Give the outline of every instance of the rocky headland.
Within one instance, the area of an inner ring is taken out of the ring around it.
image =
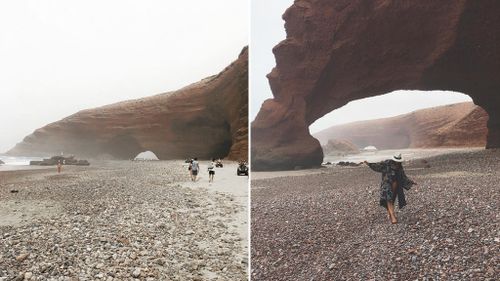
[[[97,108],[84,110],[53,123],[38,129],[9,151],[8,155],[25,155],[36,156],[57,155],[62,152],[88,158],[133,159],[138,153],[149,150],[154,152],[160,159],[183,159],[196,156],[200,158],[224,157],[236,160],[248,158],[248,48],[244,47],[237,60],[219,73],[176,91],[139,99],[121,102]]]
[[[500,45],[499,21],[500,3],[493,1],[460,0],[451,2],[425,1],[390,1],[386,0],[362,1],[299,0],[284,12],[286,39],[273,48],[277,66],[267,75],[274,97],[264,102],[252,126],[252,169],[267,170],[292,169],[297,166],[306,167],[319,166],[323,159],[323,154],[319,141],[310,135],[308,128],[315,120],[353,100],[379,95],[402,89],[413,90],[451,90],[469,95],[488,115],[486,148],[500,147],[500,96],[497,90],[500,86],[500,54],[497,50]]]

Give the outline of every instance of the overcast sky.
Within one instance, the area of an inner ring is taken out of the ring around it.
[[[271,49],[286,37],[282,15],[288,7],[292,5],[293,0],[277,0],[273,1],[261,0],[252,0],[251,41],[251,110],[250,117],[252,121],[258,112],[263,101],[272,97],[271,91],[266,76],[275,65],[275,59]],[[398,91],[384,95],[353,101],[339,109],[335,110],[319,119],[309,127],[312,134],[334,125],[342,124],[356,121],[373,119],[393,116],[410,112],[418,109],[466,101],[471,101],[470,97],[459,93],[438,91],[431,92],[413,91]]]
[[[84,1],[70,0],[19,0],[0,2],[0,152],[4,152],[38,128],[81,110],[124,100],[152,95],[177,89],[219,72],[237,57],[243,47],[248,44],[249,5],[247,0],[213,0],[209,1],[195,0],[172,1],[154,0],[88,0]]]

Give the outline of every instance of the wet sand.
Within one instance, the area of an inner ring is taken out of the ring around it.
[[[197,183],[190,182],[188,172],[180,161],[133,162],[126,161],[94,162],[90,167],[64,166],[62,174],[56,174],[55,169],[41,170],[0,172],[0,280],[93,280],[208,280],[245,280],[247,275],[247,232],[241,230],[247,226],[247,177],[236,177],[236,164],[228,163],[224,168],[216,170],[215,182],[209,186],[207,170],[203,170]]]
[[[252,279],[257,280],[418,280],[494,280],[500,273],[500,183],[500,150],[470,150],[427,158],[430,168],[417,159],[404,164],[408,176],[419,183],[406,193],[408,204],[403,210],[396,209],[399,223],[393,226],[388,222],[385,209],[378,206],[380,175],[366,167],[333,167],[320,169],[286,172],[252,173],[252,211],[251,233]]]

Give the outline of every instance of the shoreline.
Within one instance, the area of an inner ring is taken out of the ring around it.
[[[451,154],[481,151],[485,150],[485,148],[473,147],[469,147],[465,148],[428,148],[418,149],[410,148],[412,149],[389,150],[382,150],[378,151],[380,160],[390,158],[390,156],[383,156],[386,155],[392,155],[393,152],[401,152],[405,160],[406,163],[419,160],[430,159],[444,155]],[[272,171],[252,171],[252,180],[294,176],[303,176],[313,174],[322,174],[326,172],[326,169],[330,169],[336,167],[335,162],[331,165],[323,165],[319,167],[294,170]],[[348,157],[357,157],[362,156],[359,154],[349,154],[344,156],[343,160],[338,161],[351,161]],[[373,156],[374,152],[367,152]],[[325,158],[331,156],[325,155]],[[345,168],[353,168],[351,167],[342,167]],[[409,158],[410,154],[412,158]],[[359,159],[358,162],[362,162]]]
[[[4,238],[0,251],[0,276],[16,278],[22,274],[44,279],[63,276],[84,279],[119,280],[133,278],[162,280],[166,279],[175,280],[197,279],[204,280],[238,280],[247,277],[248,266],[246,240],[239,230],[242,213],[246,213],[245,194],[240,195],[241,189],[247,189],[247,183],[238,189],[243,179],[232,177],[231,163],[227,162],[227,170],[218,170],[212,187],[202,180],[193,184],[189,182],[189,175],[182,165],[182,161],[159,161],[143,162],[121,161],[101,161],[87,167],[64,166],[61,174],[52,169],[0,172],[0,217],[9,218],[7,225],[0,225],[0,237]],[[233,188],[222,191],[224,184]],[[25,260],[19,261],[27,253]]]
[[[208,183],[208,174],[207,169],[209,160],[200,160],[200,172],[197,181],[195,182],[188,181],[183,183],[184,187],[195,189],[202,188],[213,194],[225,194],[231,197],[229,200],[234,201],[238,205],[239,211],[234,216],[233,226],[238,232],[241,239],[241,247],[244,252],[241,256],[242,260],[248,264],[248,201],[249,197],[248,192],[248,176],[236,176],[236,171],[238,164],[236,161],[224,161],[224,168],[215,168],[214,183]],[[188,174],[187,165],[183,165],[183,166]]]

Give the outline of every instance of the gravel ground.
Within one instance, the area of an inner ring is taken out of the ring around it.
[[[51,170],[43,170],[0,173],[0,203],[3,214],[21,212],[22,216],[10,216],[11,224],[0,225],[0,280],[246,280],[247,259],[242,258],[242,239],[233,225],[235,214],[241,211],[241,206],[235,203],[233,196],[227,193],[185,187],[189,175],[179,161],[141,162],[117,161],[97,164],[89,167],[65,167],[60,175]],[[33,214],[25,210],[39,210],[38,214]]]
[[[407,175],[419,184],[406,193],[408,206],[401,210],[396,209],[399,223],[395,225],[390,224],[384,208],[378,206],[378,188],[381,176],[365,166],[352,168],[342,167],[325,168],[310,175],[252,180],[252,213],[251,230],[252,280],[499,280],[500,271],[500,150],[481,151],[455,153],[429,158],[430,169],[419,160],[404,164]]]

